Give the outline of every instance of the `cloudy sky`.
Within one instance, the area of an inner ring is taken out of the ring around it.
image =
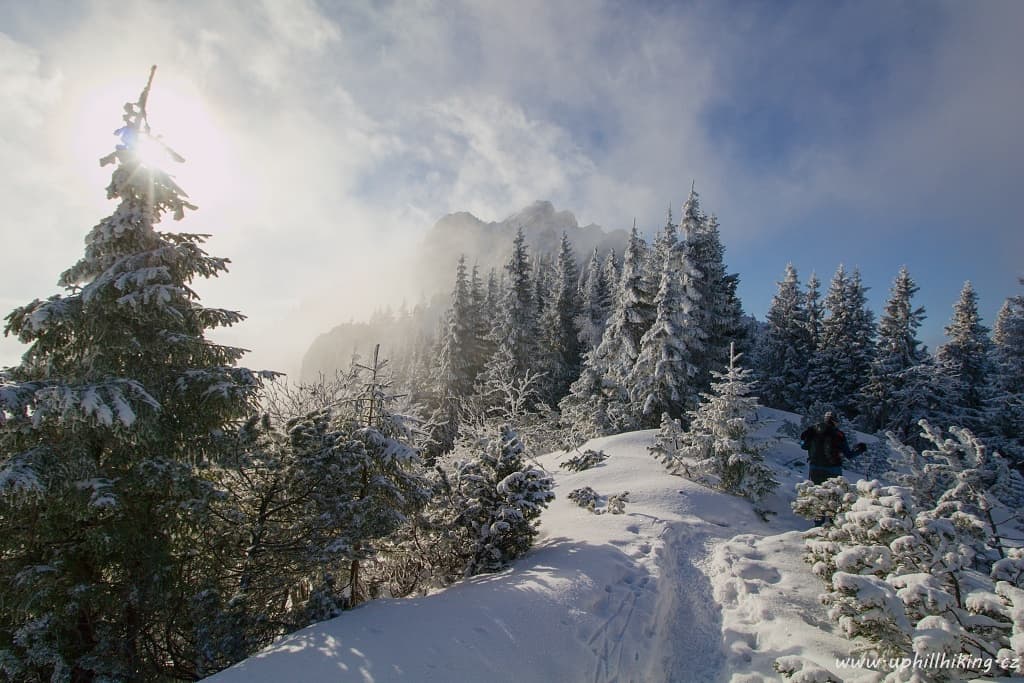
[[[431,224],[448,211],[469,210],[485,220],[500,220],[535,199],[548,199],[586,223],[656,230],[670,204],[676,213],[694,179],[706,210],[720,216],[728,267],[740,273],[746,310],[762,318],[788,260],[804,279],[815,270],[826,283],[839,263],[861,268],[877,311],[900,265],[908,265],[929,315],[926,342],[936,345],[964,280],[974,281],[988,325],[1024,270],[1024,135],[1020,129],[1024,99],[1024,2],[617,2],[553,1],[321,2],[294,0],[180,2],[0,1],[0,255],[0,310],[55,293],[58,274],[80,257],[84,233],[113,209],[103,194],[109,172],[96,164],[112,147],[122,104],[137,97],[152,63],[159,66],[149,109],[151,124],[189,161],[175,172],[200,209],[175,228],[213,234],[208,251],[233,259],[231,274],[199,288],[206,304],[242,310],[250,320],[219,338],[254,350],[246,364],[294,372],[311,338],[340,322],[363,317],[378,303],[419,296],[400,264]],[[10,339],[0,342],[0,365],[15,364],[22,348]]]

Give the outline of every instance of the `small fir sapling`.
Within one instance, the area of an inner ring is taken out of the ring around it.
[[[739,367],[736,362],[739,356],[733,352],[727,373],[713,373],[716,379],[701,405],[690,414],[691,420],[690,429],[682,435],[679,457],[694,464],[688,468],[691,472],[721,490],[757,501],[772,492],[778,485],[771,468],[764,462],[763,449],[749,442],[750,421],[758,408],[757,398],[750,395],[751,389],[750,371]]]
[[[679,420],[670,417],[668,413],[663,413],[659,430],[655,436],[653,446],[648,447],[649,452],[670,471],[675,474],[687,472],[685,462],[679,458],[680,451],[684,443],[685,432]]]

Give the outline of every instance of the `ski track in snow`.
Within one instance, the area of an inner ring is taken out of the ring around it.
[[[583,472],[566,472],[557,465],[569,457],[564,453],[547,454],[535,460],[555,476],[557,498],[543,515],[540,538],[532,551],[503,572],[473,578],[423,597],[374,601],[334,619],[286,636],[265,650],[210,679],[220,683],[275,681],[445,682],[688,683],[752,683],[783,680],[771,666],[779,655],[801,655],[830,670],[835,657],[849,654],[849,643],[834,633],[816,596],[823,588],[803,562],[800,530],[809,526],[788,510],[794,483],[803,479],[799,449],[792,443],[775,444],[770,455],[782,487],[763,504],[776,515],[766,524],[748,502],[668,474],[648,452],[653,430],[596,439],[585,446],[609,452],[606,462]],[[567,494],[587,485],[603,497],[630,491],[624,514],[595,514],[572,503]],[[777,421],[764,435],[772,435],[782,418],[764,410]],[[848,671],[843,681],[869,681]]]

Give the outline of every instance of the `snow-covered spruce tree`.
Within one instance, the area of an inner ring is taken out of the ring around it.
[[[664,465],[674,474],[682,473],[680,469],[683,463],[679,458],[679,452],[685,442],[685,432],[682,427],[680,420],[671,418],[668,413],[663,413],[659,429],[654,439],[654,445],[648,448],[649,452],[660,462]]]
[[[569,393],[559,404],[563,424],[567,427],[569,446],[574,447],[593,437],[632,429],[636,426],[628,395],[628,381],[639,353],[641,339],[651,324],[655,313],[646,282],[645,269],[647,247],[634,225],[624,258],[621,279],[613,289],[613,301],[611,311],[600,345],[584,354],[579,378],[571,384]],[[605,261],[605,271],[615,272],[613,253]]]
[[[709,484],[726,492],[748,498],[756,502],[773,491],[778,485],[770,468],[764,462],[762,449],[748,442],[748,434],[758,405],[757,398],[751,395],[752,386],[751,371],[737,366],[738,355],[732,354],[727,372],[714,374],[715,381],[699,407],[690,413],[690,428],[684,435],[677,456],[683,464],[683,468],[699,477]]]
[[[193,610],[204,615],[195,636],[197,674],[208,675],[258,650],[282,634],[334,616],[363,597],[374,597],[392,582],[393,552],[397,535],[424,504],[428,485],[417,463],[414,428],[419,421],[396,410],[397,402],[385,392],[387,381],[381,377],[383,362],[370,367],[355,365],[331,381],[295,387],[275,383],[264,398],[268,413],[261,419],[253,419],[238,431],[233,452],[218,466],[205,471],[220,493],[212,503],[210,524],[194,551],[211,564],[210,576],[216,578],[193,602]]]
[[[697,328],[690,316],[696,308],[692,283],[696,271],[688,256],[688,252],[678,246],[666,252],[660,275],[660,285],[655,300],[656,316],[654,322],[641,338],[640,351],[627,381],[628,390],[633,412],[642,425],[650,427],[656,426],[663,412],[676,419],[696,407],[699,397],[692,380],[697,371],[692,361],[703,340],[692,336]]]
[[[950,323],[944,330],[949,341],[939,346],[936,352],[937,372],[951,388],[952,394],[941,418],[945,423],[962,425],[981,435],[986,432],[984,409],[989,394],[992,377],[992,347],[988,328],[981,323],[976,292],[969,280],[963,286]]]
[[[820,280],[813,270],[807,283],[804,300],[807,320],[807,330],[812,352],[816,352],[821,343],[822,323],[825,316],[823,303],[820,296]]]
[[[508,277],[500,305],[495,309],[496,317],[490,336],[495,349],[478,379],[477,393],[486,399],[494,389],[493,385],[508,377],[524,377],[530,369],[534,369],[538,346],[537,325],[537,303],[535,285],[531,276],[532,266],[521,227],[514,240],[512,253],[505,267]]]
[[[629,431],[636,428],[637,423],[620,387],[605,380],[594,360],[594,351],[585,353],[580,376],[570,387],[570,393],[560,401],[561,424],[566,438],[563,448],[576,448],[592,438]]]
[[[467,274],[464,256],[457,263],[455,284],[451,296],[451,306],[444,316],[442,336],[434,370],[434,393],[437,398],[436,410],[431,421],[434,425],[432,451],[431,456],[451,450],[458,433],[458,416],[461,401],[472,393],[477,369],[472,365],[477,351],[477,332],[473,296]]]
[[[1006,299],[997,316],[993,332],[994,360],[996,374],[994,383],[998,389],[1011,394],[1024,394],[1024,295],[1016,295]],[[1020,284],[1024,287],[1024,278],[1020,278]]]
[[[833,406],[837,411],[850,418],[858,415],[860,390],[869,374],[874,355],[875,326],[873,313],[867,308],[866,292],[857,269],[848,277],[844,267],[840,265],[834,276],[825,300],[828,315],[822,322],[820,340],[811,363],[806,394],[808,405],[816,402]]]
[[[615,250],[611,249],[606,255],[601,267],[604,279],[607,284],[608,292],[608,315],[610,315],[615,301],[617,300],[619,284],[621,280],[621,271]],[[599,339],[595,341],[598,345],[601,340]]]
[[[807,363],[812,354],[812,341],[808,324],[805,298],[801,290],[797,272],[792,264],[787,264],[784,278],[778,285],[778,290],[767,313],[767,329],[757,350],[756,377],[760,398],[766,405],[787,411],[800,412],[804,406],[803,394],[807,379]]]
[[[1024,431],[1021,427],[1024,423],[1024,294],[1007,298],[998,314],[993,332],[993,355],[994,379],[986,407],[987,441],[1004,455],[1017,462],[1024,462]]]
[[[549,405],[554,405],[569,392],[570,384],[580,375],[581,359],[581,349],[576,321],[580,310],[580,303],[577,286],[578,274],[574,255],[567,235],[563,233],[555,266],[552,286],[544,300],[539,322],[540,348],[539,371],[543,374],[541,393],[541,399]]]
[[[724,261],[724,252],[717,218],[712,215],[703,220],[698,231],[684,233],[692,262],[703,277],[694,280],[695,298],[699,301],[697,321],[704,334],[703,349],[697,360],[699,388],[706,389],[712,380],[712,373],[722,366],[729,364],[730,348],[735,347],[737,353],[747,353],[750,349],[749,331],[737,293],[739,278],[738,274],[727,274]]]
[[[290,421],[287,426],[291,449],[300,462],[308,462],[310,475],[315,481],[308,488],[318,527],[311,546],[323,562],[342,560],[348,583],[339,587],[344,593],[336,597],[341,605],[356,606],[368,597],[369,577],[362,576],[365,564],[372,562],[376,555],[376,543],[398,530],[410,514],[424,505],[430,497],[429,487],[418,471],[419,454],[414,442],[414,422],[407,416],[391,412],[389,405],[394,398],[388,394],[389,382],[382,373],[386,363],[379,362],[375,352],[372,366],[358,366],[365,374],[365,385],[350,406],[324,409]]]
[[[634,224],[623,260],[622,271],[611,313],[601,343],[592,355],[593,367],[605,381],[620,388],[625,398],[628,378],[639,354],[641,339],[653,322],[656,314],[653,302],[654,294],[649,288],[645,272],[647,245],[639,234]]]
[[[153,75],[137,102],[126,104],[119,145],[100,163],[115,166],[107,193],[119,206],[87,234],[84,257],[59,278],[67,293],[20,307],[7,316],[6,332],[30,345],[20,365],[0,373],[0,581],[5,586],[0,621],[0,661],[9,680],[130,680],[195,677],[194,623],[189,606],[204,584],[203,561],[192,550],[205,529],[213,489],[198,475],[198,465],[219,459],[224,442],[238,420],[252,411],[263,374],[234,366],[245,351],[209,342],[204,331],[243,320],[237,312],[203,307],[189,283],[226,271],[228,260],[206,255],[201,246],[206,236],[159,231],[155,228],[166,213],[179,220],[193,205],[165,171],[142,162],[140,147],[162,144],[150,135],[146,104]]]
[[[916,422],[902,423],[894,419],[906,405],[908,392],[917,393],[927,388],[914,385],[920,381],[921,373],[910,371],[925,361],[927,354],[917,337],[917,331],[925,317],[924,308],[913,308],[912,299],[919,289],[904,266],[895,279],[878,327],[877,353],[871,367],[869,379],[862,392],[861,423],[869,432],[894,431],[902,435],[916,431]]]
[[[666,224],[657,233],[648,257],[647,266],[649,287],[652,291],[656,291],[660,284],[664,263],[669,256],[677,247],[679,241],[678,226],[672,222],[671,204],[668,209],[668,216]]]
[[[581,354],[596,348],[600,343],[611,308],[612,298],[612,283],[608,279],[596,246],[582,278],[580,295],[581,309],[576,319],[581,347]]]
[[[437,495],[428,521],[420,531],[419,545],[426,550],[429,560],[446,580],[497,570],[529,550],[536,536],[540,513],[554,497],[552,479],[540,470],[525,462],[523,445],[516,432],[506,425],[500,428],[498,436],[468,438],[456,449],[455,460],[450,471],[441,470]],[[443,547],[444,553],[435,552]]]
[[[1024,505],[1024,480],[1018,472],[1010,468],[1007,459],[992,451],[967,429],[951,426],[949,439],[923,419],[920,423],[923,438],[930,447],[919,452],[890,436],[891,446],[902,459],[906,473],[897,478],[900,483],[913,489],[916,499],[924,506],[935,506],[945,497],[948,501],[953,496],[988,525],[993,537],[999,540],[1006,525],[1012,537],[1018,535],[1013,527],[1017,522],[1017,509]],[[1000,542],[1003,551],[1008,544]]]

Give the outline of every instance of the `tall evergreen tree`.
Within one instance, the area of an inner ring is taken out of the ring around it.
[[[996,372],[995,383],[1000,390],[1012,394],[1024,394],[1024,295],[1016,295],[1006,299],[997,316],[993,332],[994,352],[994,361]],[[1019,282],[1024,286],[1024,277]]]
[[[963,286],[950,323],[944,330],[949,340],[937,348],[936,357],[939,372],[953,388],[945,417],[947,423],[964,426],[979,434],[985,434],[983,410],[990,389],[989,384],[992,378],[991,345],[988,328],[982,324],[978,308],[978,300],[972,284],[968,281]]]
[[[640,341],[654,316],[644,278],[646,245],[634,225],[619,274],[613,251],[608,254],[602,267],[611,284],[611,310],[603,336],[597,348],[585,352],[579,377],[570,387],[570,392],[559,404],[563,421],[569,430],[571,446],[576,446],[593,437],[627,430],[636,426],[630,409],[627,382],[640,349]]]
[[[458,434],[459,414],[462,401],[472,393],[476,377],[473,363],[478,331],[475,326],[473,293],[468,279],[464,256],[460,256],[457,265],[455,282],[451,297],[451,306],[445,314],[434,373],[436,404],[437,408],[431,421],[435,425],[431,435],[435,443],[429,454],[431,456],[451,450]]]
[[[724,261],[724,251],[717,218],[713,214],[703,220],[697,233],[687,239],[690,245],[691,258],[702,276],[696,283],[700,325],[705,334],[703,357],[698,364],[700,386],[705,389],[710,387],[712,373],[729,364],[730,348],[733,344],[739,352],[745,352],[749,345],[740,302],[737,295],[739,275],[727,273]]]
[[[59,277],[66,293],[20,307],[7,316],[6,332],[31,345],[19,366],[0,372],[0,580],[5,588],[0,620],[0,645],[5,673],[13,680],[149,680],[197,677],[194,635],[198,627],[193,603],[205,588],[204,559],[192,551],[204,528],[214,491],[199,474],[199,464],[217,461],[236,422],[254,408],[262,375],[234,365],[245,351],[209,342],[205,330],[240,322],[240,313],[202,306],[190,283],[226,272],[228,260],[209,256],[202,248],[205,236],[156,230],[165,214],[180,220],[193,206],[166,172],[142,161],[141,146],[162,144],[151,136],[146,107],[153,73],[137,102],[126,104],[119,144],[100,164],[115,166],[107,193],[119,206],[88,233],[84,257]]]
[[[640,350],[627,383],[631,404],[641,423],[649,427],[657,426],[664,412],[672,418],[679,418],[687,411],[696,407],[700,395],[691,381],[697,369],[693,362],[695,347],[699,348],[700,341],[692,336],[695,328],[689,313],[697,309],[692,287],[688,287],[696,273],[687,249],[677,245],[666,253],[660,275],[660,287],[655,298],[656,316],[654,322],[641,339]]]
[[[600,344],[611,307],[612,288],[602,264],[596,246],[582,278],[580,291],[581,309],[576,321],[579,329],[579,339],[585,352],[595,348]]]
[[[805,302],[808,335],[810,339],[812,353],[819,348],[821,342],[822,322],[825,316],[824,307],[820,295],[820,280],[813,270],[806,286]]]
[[[656,291],[660,286],[662,271],[666,259],[675,248],[679,241],[678,226],[673,223],[671,206],[669,206],[666,224],[660,229],[655,237],[649,257],[648,264],[648,270],[651,290]]]
[[[894,415],[903,411],[907,403],[907,392],[918,393],[927,388],[912,386],[921,379],[921,372],[907,372],[922,363],[927,355],[917,337],[917,331],[925,317],[924,308],[913,308],[912,299],[919,289],[904,266],[899,272],[894,282],[878,326],[878,338],[877,355],[871,366],[871,374],[863,392],[864,398],[861,409],[863,426],[870,431],[893,431],[901,436],[916,429],[916,421],[913,425],[893,422]]]
[[[990,431],[990,441],[1002,454],[1019,462],[1024,460],[1024,433],[1021,427],[1024,423],[1024,294],[1007,298],[998,314],[993,333],[994,350],[993,361],[995,372],[992,395],[986,412]]]
[[[874,341],[875,329],[873,313],[867,308],[866,293],[858,270],[849,277],[841,264],[833,277],[825,302],[829,315],[823,320],[820,342],[812,360],[808,381],[808,394],[810,401],[828,405],[850,417],[858,416],[858,398],[874,357]]]
[[[479,267],[474,264],[470,277],[470,324],[473,342],[469,351],[469,364],[474,382],[482,371],[489,355],[488,341],[490,328],[489,320],[490,312],[487,303],[488,294],[487,289],[480,276]]]
[[[457,265],[455,282],[451,297],[451,306],[445,314],[444,333],[437,361],[437,373],[438,393],[445,396],[462,397],[469,395],[473,387],[474,376],[471,361],[476,332],[473,317],[473,301],[464,256],[460,256]]]
[[[626,383],[640,350],[640,341],[653,322],[655,315],[652,292],[648,290],[644,271],[647,251],[647,246],[634,224],[624,258],[621,276],[611,314],[602,341],[593,355],[594,367],[605,380],[625,389]]]
[[[782,281],[778,283],[778,289],[767,314],[767,328],[758,350],[757,379],[762,401],[767,405],[784,410],[799,411],[803,408],[804,391],[807,380],[808,360],[812,354],[812,343],[804,294],[801,290],[797,272],[792,264],[788,264]]]
[[[532,280],[534,288],[534,294],[533,299],[535,307],[535,321],[538,325],[544,305],[554,285],[556,277],[555,267],[549,253],[540,253],[532,260],[533,266]]]
[[[576,261],[567,234],[563,233],[556,262],[554,279],[539,321],[541,348],[541,370],[544,374],[541,391],[542,399],[553,406],[568,393],[569,385],[580,375],[581,349],[576,321],[580,308],[577,285],[578,277]]]
[[[535,284],[531,276],[533,270],[523,231],[520,227],[514,240],[512,253],[506,266],[507,280],[501,303],[496,312],[496,322],[491,335],[495,350],[488,360],[485,368],[479,379],[479,389],[485,396],[491,391],[487,387],[502,378],[525,377],[528,371],[534,369],[537,350],[537,312]]]
[[[611,249],[606,255],[602,265],[602,272],[608,288],[609,305],[608,310],[610,315],[611,309],[618,296],[619,285],[621,278],[621,271],[615,250]]]

